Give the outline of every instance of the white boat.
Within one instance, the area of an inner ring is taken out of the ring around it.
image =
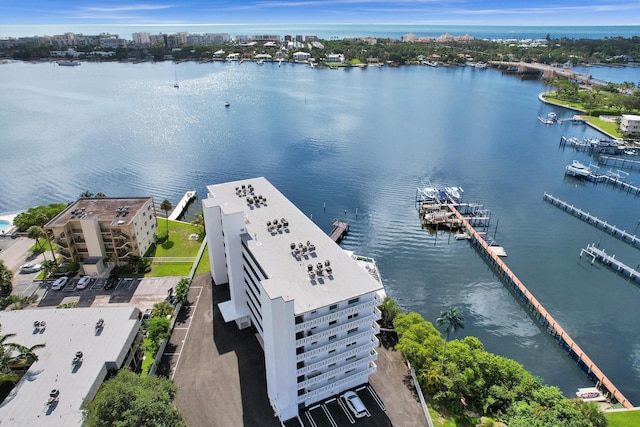
[[[478,62],[475,64],[475,68],[478,69],[486,69],[488,66],[488,64],[483,62]]]
[[[175,72],[175,79],[174,88],[178,89],[179,87],[178,79],[177,76],[177,72]]]
[[[438,193],[438,189],[435,187],[425,187],[420,189],[421,194],[427,199],[430,200],[435,200],[437,197]]]
[[[455,201],[458,202],[462,199],[462,193],[465,191],[460,187],[445,187],[445,191],[448,196]]]
[[[566,173],[573,176],[582,177],[587,177],[591,175],[592,171],[590,167],[583,164],[577,160],[573,160],[571,165],[566,166]]]
[[[60,60],[62,61],[57,61],[57,65],[62,66],[77,66],[81,65],[81,63],[77,61],[71,60]]]
[[[639,153],[634,149],[628,149],[624,151],[624,154],[631,155],[636,155]]]

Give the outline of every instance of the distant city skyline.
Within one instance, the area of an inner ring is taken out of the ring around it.
[[[522,0],[507,1],[501,0],[236,0],[176,2],[170,0],[133,3],[122,0],[108,0],[89,2],[70,0],[34,0],[26,2],[4,2],[0,4],[0,30],[2,25],[83,24],[249,24],[253,23],[272,24],[319,24],[323,23],[386,24],[479,25],[531,25],[542,26],[555,25],[568,26],[601,25],[637,25],[640,14],[640,3],[636,1],[614,0],[593,0],[589,2],[570,0],[540,0],[534,3]]]

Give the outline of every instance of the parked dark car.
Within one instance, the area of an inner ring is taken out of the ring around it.
[[[104,286],[104,289],[108,290],[114,288],[118,282],[120,278],[116,277],[109,277],[106,282]]]

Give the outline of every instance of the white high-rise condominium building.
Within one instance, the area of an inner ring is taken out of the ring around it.
[[[212,277],[216,285],[228,284],[231,299],[218,305],[226,322],[235,321],[240,329],[254,325],[264,352],[268,397],[275,414],[283,421],[296,417],[299,409],[345,390],[367,382],[370,375],[376,371],[378,320],[381,316],[377,306],[381,304],[385,294],[380,280],[370,273],[376,266],[370,259],[354,256],[344,251],[326,234],[263,177],[208,186],[208,197],[203,203]]]

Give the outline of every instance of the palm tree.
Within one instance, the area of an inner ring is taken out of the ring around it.
[[[36,241],[36,251],[33,252],[38,252],[42,249],[42,245],[40,241],[40,239],[45,237],[44,231],[41,227],[37,225],[33,225],[27,229],[27,237]],[[43,255],[44,257],[44,252]]]
[[[31,347],[27,347],[19,344],[14,347],[19,352],[11,361],[12,364],[20,365],[23,369],[24,372],[35,362],[39,360],[38,356],[35,351],[45,347],[45,344],[37,344]]]
[[[107,196],[102,192],[97,192],[95,195],[96,198],[106,198]]]
[[[161,202],[160,207],[160,209],[164,211],[165,211],[166,221],[166,230],[167,238],[169,234],[168,231],[168,212],[172,210],[172,205],[170,201],[166,199],[165,199]]]
[[[81,193],[79,197],[82,198],[89,198],[93,197],[93,193],[87,190],[82,193]]]
[[[205,227],[203,211],[200,211],[194,215],[194,220],[190,223],[198,227],[200,236],[203,236],[205,233]]]
[[[54,260],[44,260],[41,264],[42,267],[45,272],[45,278],[50,276],[51,273],[55,270],[57,266]]]
[[[440,316],[436,321],[438,326],[445,326],[445,339],[442,358],[441,366],[441,370],[444,371],[444,366],[446,347],[449,336],[451,332],[456,333],[458,329],[464,329],[464,318],[460,314],[459,310],[455,307],[451,307],[449,310],[441,311]]]

